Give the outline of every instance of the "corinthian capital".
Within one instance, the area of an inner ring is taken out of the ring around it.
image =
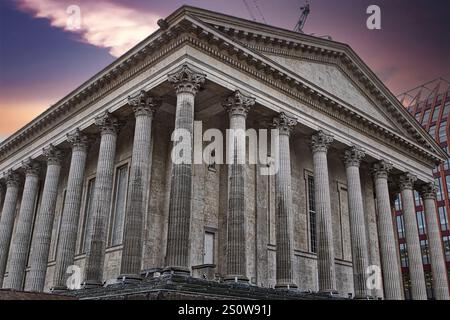
[[[152,116],[156,112],[162,102],[142,89],[141,91],[133,95],[128,97],[128,102],[133,108],[136,117],[143,116]]]
[[[63,159],[63,153],[62,151],[51,144],[49,146],[43,149],[43,153],[46,158],[48,166],[49,165],[61,165],[62,157]]]
[[[223,106],[228,112],[230,116],[241,115],[246,117],[250,108],[255,104],[255,99],[251,97],[247,96],[243,94],[237,89],[234,93],[227,97],[227,98],[223,104]]]
[[[11,170],[9,170],[6,175],[6,182],[7,188],[12,187],[19,187],[21,183],[21,179],[19,174]]]
[[[332,135],[328,134],[321,130],[311,136],[311,146],[313,153],[318,152],[327,152],[329,146],[334,140]]]
[[[400,189],[402,190],[406,190],[408,189],[412,190],[414,187],[414,183],[416,182],[417,178],[416,176],[409,173],[408,173],[401,175],[399,178]]]
[[[436,199],[437,186],[432,182],[425,184],[421,187],[420,192],[421,196],[424,200],[427,199]]]
[[[179,93],[191,93],[195,95],[198,91],[205,81],[206,75],[195,71],[185,63],[180,69],[175,72],[168,75],[168,81],[173,84],[178,94]]]
[[[88,136],[84,134],[77,128],[72,132],[68,134],[67,133],[67,138],[68,142],[72,145],[73,150],[87,150],[89,142]]]
[[[344,151],[344,160],[346,167],[352,166],[356,166],[359,167],[361,160],[365,157],[365,153],[360,147],[356,146],[353,146]]]
[[[41,168],[40,164],[36,161],[31,159],[32,158],[29,158],[23,161],[22,162],[22,167],[24,168],[26,176],[33,176],[38,177],[40,173],[41,169]]]
[[[107,111],[95,118],[95,124],[100,128],[101,132],[101,134],[117,134],[119,130],[120,125],[118,119],[111,114],[111,113]]]
[[[274,127],[278,129],[280,133],[281,134],[290,135],[291,132],[297,123],[297,121],[295,118],[288,116],[283,112],[280,113],[280,114],[273,119],[273,123]]]
[[[377,179],[382,178],[387,179],[388,177],[389,172],[391,171],[393,166],[392,165],[391,163],[384,160],[380,160],[380,161],[374,164],[373,165],[372,170],[374,178]]]

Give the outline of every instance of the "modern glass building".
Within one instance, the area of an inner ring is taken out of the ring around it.
[[[408,110],[416,119],[436,140],[447,153],[450,154],[450,87],[447,91],[441,92],[435,92],[429,96],[426,100],[415,103],[409,106]],[[450,197],[450,157],[442,164],[434,169],[434,173],[435,183],[438,188],[437,195],[437,213],[440,223],[441,235],[445,253],[446,262],[448,277],[450,280],[450,238],[449,223]],[[417,222],[419,231],[423,263],[427,285],[428,297],[433,298],[430,261],[427,236],[427,227],[425,221],[424,210],[422,202],[418,192],[415,192]],[[395,200],[395,217],[396,221],[402,272],[405,292],[405,298],[409,298],[409,291],[410,285],[408,267],[408,259],[402,210],[401,206],[400,195]]]

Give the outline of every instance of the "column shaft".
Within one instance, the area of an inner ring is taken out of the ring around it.
[[[436,194],[436,188],[433,183],[431,183],[424,186],[422,190],[422,196],[425,210],[427,234],[431,264],[434,295],[437,300],[450,300],[446,266],[439,225],[436,212],[435,200]]]
[[[89,249],[86,255],[85,278],[85,287],[103,285],[103,271],[107,237],[107,225],[112,197],[112,191],[114,175],[114,168],[116,149],[118,121],[110,113],[106,113],[96,119],[96,124],[101,128],[101,139],[99,151],[97,170],[93,203],[93,208],[88,239],[90,243]]]
[[[401,276],[398,258],[396,248],[397,243],[395,238],[394,225],[392,218],[388,185],[388,173],[393,166],[383,161],[382,161],[374,165],[374,175],[378,216],[378,228],[380,248],[382,267],[384,293],[387,300],[402,300],[403,298],[401,283]]]
[[[401,189],[401,193],[403,212],[405,227],[405,233],[409,264],[409,271],[411,283],[411,294],[413,300],[426,300],[427,298],[426,286],[422,261],[422,256],[419,238],[413,190],[413,185],[417,178],[409,174],[400,177]]]
[[[44,151],[47,158],[47,169],[41,203],[39,211],[37,215],[35,229],[32,244],[32,248],[30,258],[30,271],[27,277],[25,288],[28,291],[33,291],[42,292],[44,288],[51,240],[56,203],[58,191],[58,186],[61,169],[61,151],[51,146]]]
[[[335,261],[332,225],[331,206],[327,156],[327,151],[329,144],[334,140],[331,136],[320,131],[312,137],[313,161],[314,172],[315,198],[317,221],[317,261],[318,269],[319,291],[324,292],[331,292],[336,291]]]
[[[365,298],[370,294],[366,285],[366,272],[368,265],[368,254],[365,223],[365,217],[362,197],[362,193],[359,168],[360,162],[365,155],[363,151],[356,147],[353,147],[345,151],[345,158],[348,194],[349,215],[350,221],[352,255],[353,271],[353,275],[355,298]]]
[[[153,114],[159,104],[160,103],[144,91],[133,97],[129,97],[129,102],[134,108],[136,120],[130,176],[128,191],[128,195],[124,234],[122,258],[121,263],[121,277],[129,276],[138,277],[141,272],[143,240],[143,228],[145,208],[146,191],[148,187],[149,171],[149,164],[152,133],[151,135]]]
[[[66,195],[63,214],[61,222],[60,233],[60,238],[57,250],[53,287],[60,290],[65,289],[68,276],[67,272],[67,268],[74,263],[77,235],[81,205],[84,176],[87,156],[87,137],[78,130],[68,135],[68,140],[72,145],[72,153],[67,186],[66,191]]]
[[[279,116],[274,119],[274,125],[279,129],[279,145],[277,157],[278,169],[276,176],[276,181],[275,185],[276,189],[276,245],[277,249],[276,256],[276,287],[283,288],[296,288],[293,278],[294,266],[294,253],[292,245],[292,236],[293,232],[292,225],[292,201],[291,178],[291,171],[290,148],[289,143],[290,133],[293,127],[296,123],[296,120],[287,116],[283,112]]]
[[[9,273],[6,285],[5,287],[17,290],[22,290],[23,288],[25,275],[25,270],[27,266],[28,256],[30,250],[30,246],[36,200],[39,186],[39,165],[36,163],[29,160],[24,164],[26,171],[26,175],[22,199],[17,224],[16,231],[14,237],[11,251]]]
[[[0,289],[3,285],[4,277],[9,251],[13,229],[16,209],[19,195],[20,179],[18,175],[14,173],[10,172],[7,178],[7,187],[6,191],[5,198],[2,210],[2,214],[0,218]]]
[[[228,202],[227,233],[227,246],[226,265],[227,263],[225,281],[240,281],[247,282],[247,267],[246,244],[245,228],[246,184],[245,174],[246,162],[246,140],[245,136],[246,126],[246,117],[250,108],[254,103],[254,99],[246,96],[236,91],[222,104],[229,114],[230,122],[230,134],[227,148],[228,154],[227,162],[228,164],[228,179],[229,183]]]
[[[193,135],[194,115],[194,105],[195,95],[205,79],[204,75],[194,72],[188,65],[184,65],[177,72],[168,76],[169,81],[175,86],[177,93],[177,100],[175,126],[175,133],[191,141],[178,141],[186,147],[182,151],[189,154],[183,155],[184,161],[172,161],[172,170],[167,243],[166,258],[166,266],[165,271],[186,274],[190,274],[189,261],[189,235],[191,214],[192,186]]]

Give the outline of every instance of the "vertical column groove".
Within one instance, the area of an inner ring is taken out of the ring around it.
[[[37,194],[39,186],[39,178],[40,164],[29,159],[23,163],[26,173],[25,184],[24,186],[22,199],[16,229],[11,250],[9,273],[6,285],[5,287],[16,290],[23,290],[23,284],[25,276],[25,272],[30,246],[33,222],[34,211],[35,207]]]
[[[392,169],[392,165],[384,161],[381,161],[373,165],[373,168],[378,215],[378,228],[380,248],[385,299],[390,300],[402,300],[403,298],[401,283],[401,276],[398,258],[396,248],[397,243],[395,238],[394,227],[390,202],[388,183],[388,172]]]
[[[422,256],[418,231],[413,190],[414,184],[417,179],[416,177],[410,174],[405,174],[400,177],[400,183],[402,203],[405,228],[405,233],[409,264],[409,271],[411,283],[411,294],[413,300],[427,300],[426,286],[422,261]]]
[[[90,244],[89,249],[86,255],[85,280],[84,286],[86,287],[102,285],[103,279],[103,272],[106,246],[107,236],[107,225],[112,197],[112,190],[114,174],[114,168],[116,149],[117,136],[119,124],[117,119],[107,112],[96,119],[96,125],[100,127],[101,131],[101,139],[99,152],[93,204],[92,219],[90,226],[89,235],[88,239]]]
[[[136,120],[133,147],[128,192],[128,196],[126,213],[122,256],[121,265],[121,274],[120,278],[132,278],[139,279],[142,260],[143,236],[143,228],[145,204],[145,191],[148,185],[149,171],[149,163],[152,134],[151,136],[153,115],[159,105],[159,101],[148,94],[144,91],[140,91],[137,96],[129,97],[129,104],[133,106]]]
[[[276,288],[297,288],[293,278],[294,266],[294,254],[292,242],[292,201],[291,178],[291,165],[289,140],[292,129],[298,123],[295,119],[288,116],[281,112],[278,117],[274,118],[274,125],[279,131],[279,146],[275,158],[278,164],[278,170],[276,174],[276,181],[275,185],[276,189],[276,245],[277,249],[276,256]]]
[[[20,176],[16,173],[9,171],[6,180],[6,192],[4,201],[3,205],[2,214],[0,217],[0,289],[3,285],[4,277],[9,251],[13,229],[16,209],[19,195],[20,181]]]
[[[166,267],[164,271],[168,273],[190,274],[189,257],[189,235],[191,214],[192,188],[193,133],[194,115],[194,102],[196,93],[205,80],[205,75],[194,71],[188,65],[184,65],[174,73],[168,75],[168,79],[175,87],[177,95],[177,100],[175,126],[175,135],[180,135],[183,139],[190,138],[190,142],[182,141],[177,143],[184,143],[183,152],[189,152],[182,157],[186,160],[179,163],[172,161],[172,169],[169,212],[166,257],[165,261]]]
[[[35,291],[40,292],[44,289],[51,238],[58,190],[58,186],[61,169],[62,152],[51,145],[46,149],[44,149],[44,154],[47,159],[47,169],[42,197],[41,206],[37,214],[35,230],[32,243],[32,248],[30,258],[30,271],[27,277],[25,288],[28,291]]]
[[[55,269],[53,283],[53,290],[60,290],[66,289],[66,284],[68,276],[67,272],[67,268],[74,263],[77,235],[81,205],[83,185],[87,155],[88,141],[87,136],[81,133],[79,128],[67,135],[68,141],[72,147],[72,154],[66,191],[66,195],[60,230],[60,239],[57,250]]]
[[[318,133],[312,136],[313,165],[314,169],[315,197],[317,220],[317,261],[318,269],[319,291],[324,292],[332,292],[336,291],[336,282],[335,259],[332,227],[331,204],[329,184],[328,166],[327,157],[327,151],[329,146],[333,140],[332,136],[327,134],[320,130]]]
[[[350,220],[351,238],[353,273],[353,277],[355,294],[355,298],[366,298],[369,294],[366,284],[366,272],[368,265],[368,252],[367,247],[365,215],[363,206],[362,193],[359,168],[360,163],[365,154],[360,148],[354,146],[345,151],[345,161],[347,180],[349,211]]]
[[[435,297],[438,300],[450,300],[446,266],[441,238],[437,216],[435,203],[436,197],[436,186],[432,183],[428,183],[421,188],[421,195],[423,200],[426,220],[427,237],[428,241],[432,273],[432,285]]]

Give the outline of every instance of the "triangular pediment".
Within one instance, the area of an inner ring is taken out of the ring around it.
[[[350,79],[335,65],[316,62],[309,60],[305,60],[264,53],[264,55],[302,77],[308,80],[327,92],[350,105],[367,116],[387,126],[394,131],[406,134],[405,130],[400,130],[401,126],[390,119],[388,115],[378,106],[369,100],[351,79]]]

